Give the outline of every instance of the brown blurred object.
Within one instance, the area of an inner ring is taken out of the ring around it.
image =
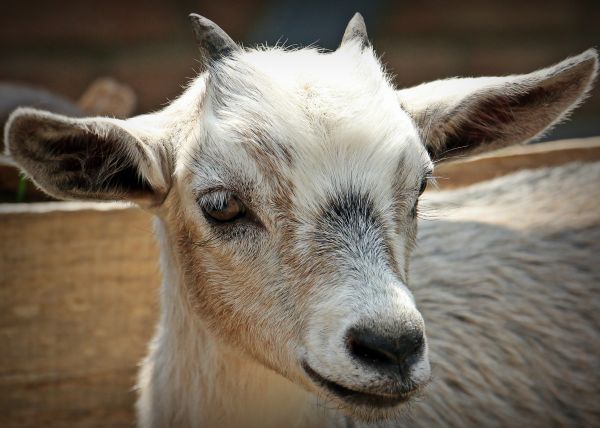
[[[131,116],[136,108],[137,100],[136,96],[132,88],[127,85],[119,83],[115,79],[108,77],[104,77],[93,81],[80,98],[78,102],[79,108],[84,111],[86,115],[95,116],[109,116],[117,118],[126,118]]]

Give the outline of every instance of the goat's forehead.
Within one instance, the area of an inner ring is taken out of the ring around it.
[[[330,194],[350,187],[366,192],[383,192],[402,177],[410,183],[417,180],[428,160],[413,123],[401,109],[394,92],[372,52],[364,53],[357,48],[323,55],[315,51],[253,51],[216,66],[212,71],[208,93],[209,97],[201,122],[204,137],[202,147],[198,147],[196,174],[199,181],[217,177],[236,177],[238,182],[245,182],[286,184],[294,187],[303,204],[318,194]]]
[[[213,65],[208,82],[208,102],[205,108],[220,118],[222,125],[239,126],[242,121],[259,122],[275,128],[279,125],[287,128],[291,125],[314,128],[327,128],[349,119],[353,122],[360,121],[392,124],[401,120],[408,120],[401,110],[394,90],[376,57],[370,49],[362,50],[352,45],[344,49],[328,53],[321,53],[312,49],[289,51],[278,49],[244,51],[228,59]]]
[[[211,68],[219,84],[233,84],[234,88],[238,82],[241,87],[259,88],[267,92],[281,90],[290,92],[307,89],[312,84],[316,90],[339,92],[349,92],[370,89],[372,93],[382,86],[391,87],[383,68],[371,49],[361,49],[352,45],[333,52],[320,52],[314,49],[287,50],[276,48],[241,51],[230,57],[213,64]]]
[[[381,141],[371,140],[368,132],[354,132],[347,130],[339,130],[328,135],[318,135],[314,133],[304,133],[298,140],[298,144],[280,144],[276,141],[262,139],[260,135],[241,135],[224,141],[211,136],[193,158],[192,175],[196,186],[205,189],[224,186],[243,191],[254,190],[252,197],[274,195],[282,191],[292,196],[292,205],[308,207],[329,199],[338,194],[345,194],[351,190],[364,195],[377,195],[374,199],[393,199],[395,192],[404,188],[411,189],[419,184],[426,170],[431,167],[431,162],[418,139],[391,136]]]

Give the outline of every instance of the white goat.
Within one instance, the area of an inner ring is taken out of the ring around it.
[[[138,412],[141,427],[327,426],[365,424],[396,425],[406,412],[406,402],[420,393],[427,397],[414,405],[414,424],[500,425],[538,422],[597,422],[598,414],[589,401],[598,394],[597,307],[590,278],[587,230],[575,230],[563,246],[536,222],[541,201],[553,201],[558,217],[579,213],[580,205],[559,204],[552,193],[559,185],[563,194],[591,197],[590,181],[597,179],[597,167],[584,167],[584,179],[573,179],[582,172],[562,168],[558,178],[552,172],[527,175],[457,193],[492,205],[499,224],[442,222],[424,228],[425,242],[411,276],[429,327],[426,340],[424,322],[408,287],[408,261],[416,236],[417,202],[438,159],[515,143],[535,137],[574,108],[589,90],[597,70],[597,55],[593,49],[546,69],[520,76],[445,80],[397,91],[390,82],[368,42],[362,18],[357,14],[349,25],[336,52],[274,48],[242,49],[209,19],[191,15],[206,69],[182,96],[164,110],[124,121],[106,118],[75,119],[32,109],[18,109],[10,118],[5,135],[9,153],[41,188],[60,199],[129,199],[155,214],[163,274],[161,320],[140,374]],[[523,205],[535,195],[534,216],[524,218],[526,233],[502,224],[504,199],[515,198],[533,179],[532,194],[522,193]],[[429,389],[431,357],[436,375]]]

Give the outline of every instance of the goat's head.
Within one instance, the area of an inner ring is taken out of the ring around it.
[[[38,185],[56,197],[71,199],[125,199],[135,201],[163,218],[171,250],[170,263],[175,263],[182,278],[184,306],[226,344],[318,394],[324,394],[356,416],[371,420],[389,416],[428,381],[430,373],[424,323],[409,289],[408,260],[416,235],[417,203],[436,160],[507,145],[535,137],[575,107],[589,89],[597,68],[597,54],[592,50],[532,74],[504,77],[443,80],[399,91],[394,88],[369,43],[361,16],[354,16],[337,51],[274,48],[242,49],[213,23],[194,14],[194,28],[202,52],[204,71],[178,100],[160,112],[123,121],[105,118],[72,119],[28,108],[14,112],[5,131],[9,153]]]

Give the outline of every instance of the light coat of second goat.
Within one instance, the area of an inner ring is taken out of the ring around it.
[[[315,49],[241,48],[211,20],[192,14],[193,25],[203,57],[203,70],[181,97],[161,111],[125,120],[98,117],[75,119],[32,109],[19,109],[9,118],[4,135],[8,153],[43,190],[61,199],[130,200],[155,214],[163,274],[160,322],[139,376],[138,419],[142,427],[302,427],[365,425],[398,426],[413,410],[415,424],[486,425],[595,424],[599,416],[591,403],[597,396],[597,273],[590,258],[597,247],[597,219],[590,202],[597,200],[597,166],[530,173],[452,194],[431,195],[432,209],[446,210],[469,199],[480,211],[450,209],[450,219],[425,225],[413,270],[408,267],[416,241],[419,201],[436,162],[448,157],[484,151],[534,138],[575,108],[589,91],[599,65],[593,49],[548,68],[519,76],[449,79],[397,91],[371,47],[360,14],[352,19],[337,50],[325,53]]]
[[[598,259],[600,245],[600,163],[582,164],[574,163],[560,167],[522,172],[459,190],[427,194],[422,203],[435,219],[422,221],[411,267],[411,283],[417,303],[425,319],[434,377],[424,397],[414,405],[406,426],[453,426],[457,427],[522,426],[534,427],[598,426],[600,419],[600,277]]]

